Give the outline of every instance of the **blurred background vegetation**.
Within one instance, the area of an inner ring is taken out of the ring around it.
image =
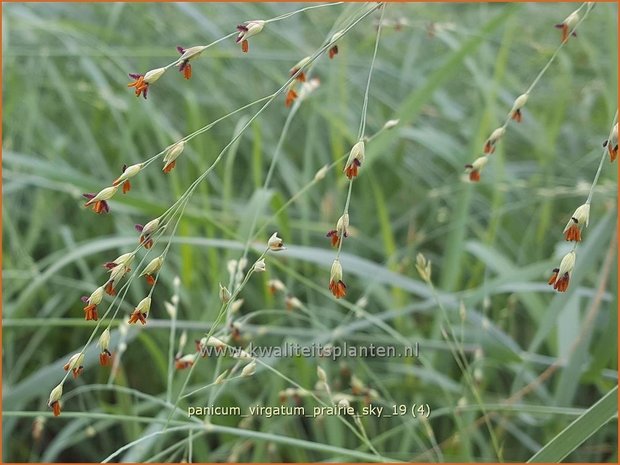
[[[232,38],[206,51],[194,64],[190,82],[173,69],[151,88],[148,100],[134,98],[127,75],[167,64],[178,57],[175,47],[206,44],[229,33],[242,21],[271,17],[301,8],[304,4],[3,4],[3,460],[8,461],[100,461],[126,444],[161,429],[167,417],[166,391],[178,392],[185,376],[179,371],[168,386],[170,319],[162,303],[172,298],[174,276],[180,277],[180,300],[174,340],[186,329],[190,342],[207,332],[219,309],[218,282],[228,282],[227,260],[237,259],[255,209],[267,202],[258,224],[268,223],[263,240],[276,229],[290,250],[268,257],[266,274],[254,276],[243,291],[242,336],[257,345],[330,343],[420,344],[420,358],[270,359],[266,363],[307,389],[315,388],[317,364],[326,370],[333,393],[351,394],[351,375],[377,392],[376,406],[430,404],[430,421],[404,417],[361,420],[377,452],[389,459],[425,461],[498,461],[489,426],[505,461],[526,461],[617,384],[617,326],[616,213],[617,167],[606,160],[568,293],[556,295],[545,281],[569,247],[560,234],[568,218],[587,196],[617,105],[617,5],[598,4],[533,91],[520,124],[511,124],[477,186],[463,182],[463,165],[478,156],[483,142],[549,59],[561,39],[553,25],[562,21],[578,4],[389,4],[370,91],[367,136],[377,132],[388,119],[400,118],[400,125],[369,143],[361,176],[354,182],[351,209],[352,238],[344,243],[342,261],[349,292],[345,301],[334,301],[326,287],[333,253],[325,236],[341,214],[347,189],[338,167],[275,219],[271,214],[312,179],[318,169],[344,155],[355,142],[379,13],[374,13],[340,41],[336,59],[319,58],[314,73],[322,83],[292,119],[269,190],[261,189],[288,112],[279,98],[257,119],[191,199],[157,286],[148,326],[129,330],[118,374],[108,388],[109,370],[98,368],[95,348],[88,352],[83,376],[66,383],[62,417],[54,419],[46,405],[49,392],[61,379],[66,358],[84,345],[95,324],[84,320],[80,298],[105,280],[101,264],[135,247],[134,225],[160,215],[212,161],[257,107],[233,116],[190,142],[172,174],[165,176],[157,162],[134,179],[132,192],[114,197],[109,215],[97,216],[83,208],[82,192],[98,192],[119,174],[122,166],[149,158],[182,136],[243,105],[276,91],[295,62],[319,48],[337,21],[357,13],[362,4],[340,5],[309,11],[269,25],[250,41],[250,53],[243,55]],[[337,418],[266,417],[211,417],[212,422],[229,430],[170,432],[121,451],[115,461],[268,461],[367,460],[371,451]],[[293,385],[260,366],[253,378],[237,380],[180,401],[180,406],[280,406],[279,392]],[[612,420],[566,458],[571,461],[617,461],[616,419]],[[419,251],[433,262],[433,280],[451,321],[447,323],[429,287],[418,276],[414,264]],[[208,383],[233,361],[203,360],[189,383],[189,391]],[[284,295],[267,292],[268,279],[281,279],[306,310],[287,310]],[[464,375],[441,333],[448,326],[456,334],[468,364]],[[122,306],[122,321],[146,292],[144,282],[134,282]],[[309,410],[317,402],[304,397],[298,401]],[[363,296],[367,301],[364,311],[352,304]],[[482,409],[491,415],[488,424],[479,421]]]

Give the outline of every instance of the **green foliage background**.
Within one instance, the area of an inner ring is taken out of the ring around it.
[[[315,70],[322,86],[302,104],[287,133],[270,189],[261,189],[288,111],[280,98],[261,115],[192,197],[157,288],[148,326],[128,333],[128,347],[112,389],[91,386],[108,382],[108,371],[97,366],[95,349],[88,354],[84,376],[65,385],[65,395],[80,385],[81,393],[64,402],[62,417],[53,419],[46,405],[49,392],[62,377],[62,363],[85,343],[94,324],[84,321],[80,298],[105,279],[101,264],[135,247],[134,226],[162,213],[210,163],[257,107],[230,118],[190,142],[172,174],[165,177],[156,163],[136,177],[131,193],[113,198],[111,215],[96,216],[82,207],[81,192],[97,192],[119,174],[121,166],[146,159],[186,134],[243,105],[274,92],[286,80],[289,68],[321,45],[338,17],[348,17],[363,6],[354,3],[313,10],[267,26],[243,55],[232,39],[207,50],[193,65],[194,76],[187,82],[173,69],[150,89],[148,100],[136,99],[127,87],[127,72],[144,72],[176,59],[175,45],[206,44],[230,32],[242,21],[271,17],[300,8],[303,4],[3,4],[3,460],[8,461],[100,461],[122,446],[161,428],[169,412],[158,403],[166,395],[170,321],[162,303],[171,298],[173,277],[181,277],[180,302],[175,341],[185,328],[191,342],[209,329],[219,307],[218,282],[228,282],[227,260],[238,258],[254,211],[268,199],[259,223],[269,222],[263,239],[277,229],[290,250],[267,258],[268,273],[253,277],[243,292],[244,335],[260,346],[295,343],[403,344],[394,334],[420,346],[421,359],[279,359],[266,362],[307,389],[315,387],[317,363],[327,371],[332,391],[349,393],[348,372],[378,391],[381,405],[428,403],[432,410],[428,423],[412,418],[363,418],[364,428],[375,448],[387,459],[426,461],[498,461],[486,424],[472,427],[482,410],[440,331],[450,325],[467,356],[469,376],[479,369],[477,387],[505,461],[526,461],[617,384],[616,164],[605,162],[569,292],[555,295],[545,281],[568,248],[560,233],[573,210],[584,202],[617,106],[617,9],[615,4],[598,4],[533,91],[520,124],[511,124],[477,186],[463,182],[463,165],[478,156],[483,142],[549,59],[560,40],[554,25],[567,16],[578,4],[388,4],[386,19],[408,21],[400,30],[385,26],[370,90],[367,134],[374,134],[388,119],[401,118],[399,126],[368,143],[366,163],[354,184],[351,208],[352,238],[345,242],[343,260],[348,290],[346,302],[333,300],[326,288],[333,252],[324,236],[341,214],[347,188],[338,169],[274,219],[271,214],[312,179],[318,168],[344,155],[355,141],[378,17],[376,12],[341,40],[336,59],[319,58]],[[282,416],[270,418],[211,418],[214,424],[229,428],[195,435],[190,453],[187,432],[172,432],[123,451],[116,460],[203,461],[270,461],[367,460],[371,452],[337,418],[309,419]],[[179,405],[280,405],[278,393],[292,384],[260,366],[256,375],[195,396]],[[581,427],[581,437],[596,433],[566,458],[571,461],[617,461],[616,418],[602,427]],[[414,270],[419,251],[433,262],[433,280],[451,319],[447,323],[432,294]],[[281,279],[310,312],[286,311],[283,295],[271,296],[266,289],[267,279]],[[560,359],[564,365],[512,406],[503,403]],[[197,369],[189,390],[213,381],[217,362],[206,359]],[[142,281],[132,286],[123,305],[123,319],[146,292]],[[32,422],[40,414],[47,420],[40,441],[32,440]],[[350,305],[367,296],[366,316]],[[185,375],[176,372],[171,391],[178,392]]]

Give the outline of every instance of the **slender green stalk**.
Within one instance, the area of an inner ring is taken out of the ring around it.
[[[269,19],[265,20],[265,24],[280,21],[301,13],[314,9],[327,7],[336,6],[343,4],[345,2],[335,2],[333,3],[328,3],[306,7]],[[238,32],[234,32],[226,35],[206,45],[198,46],[202,48],[201,54],[205,50],[238,34]],[[165,70],[170,68],[181,64],[183,60],[180,57],[172,62],[164,66]]]
[[[295,76],[289,78],[285,84],[279,88],[267,102],[245,123],[239,131],[224,148],[209,168],[193,182],[186,191],[174,205],[170,207],[169,211],[179,203],[188,200],[200,182],[209,174],[222,158],[227,151],[245,131],[251,124],[271,103],[274,99],[284,91],[295,78]],[[252,268],[246,275],[245,279],[237,288],[233,290],[232,296],[228,302],[222,306],[214,323],[207,335],[207,340],[212,336],[218,324],[227,312],[230,303],[234,301],[241,290],[245,285],[253,272]],[[192,374],[198,365],[200,358],[199,356],[190,368],[188,373],[180,390],[175,403],[175,409],[183,395]],[[304,66],[307,67],[311,64],[332,45],[332,41],[328,41],[320,49],[313,54]],[[343,35],[345,34],[361,21],[371,14],[373,10],[369,10],[363,14],[343,30]],[[262,259],[266,254],[266,250],[258,260]],[[171,419],[172,415],[168,417]]]
[[[560,52],[563,48],[568,42],[568,40],[561,42],[552,55],[546,65],[542,68],[526,91],[525,93],[529,95],[551,65],[555,60]],[[583,8],[587,9],[585,13],[575,25],[573,29],[569,32],[569,36],[577,30],[581,23],[585,20],[592,8],[594,4],[583,3],[575,12],[580,12]]]
[[[570,40],[566,40],[561,42],[547,62],[539,72],[534,79],[523,95],[528,97],[554,61],[555,61],[560,52]],[[576,9],[575,14],[585,8],[585,12],[575,25],[569,32],[569,36],[576,31],[581,24],[587,17],[594,5],[592,2],[586,2]],[[502,125],[495,130],[505,130],[513,118],[512,112],[509,112]],[[488,157],[491,153],[483,153],[483,155]],[[471,168],[468,164],[467,166]]]
[[[442,327],[446,342],[448,343],[454,359],[461,371],[484,416],[486,426],[489,433],[494,450],[499,461],[503,461],[502,455],[502,451],[489,418],[486,412],[482,398],[479,391],[476,386],[475,380],[471,377],[466,356],[454,333],[450,324],[450,320],[447,312],[435,288],[430,276],[426,276],[424,279],[431,291],[437,305],[440,309],[447,325],[448,331],[444,331]]]
[[[304,391],[318,403],[324,406],[329,406],[324,402],[315,394],[310,390],[304,388],[296,382],[268,364],[259,359],[254,359],[257,363],[286,381],[297,388]],[[374,447],[369,439],[365,436],[365,432],[361,433],[357,430],[349,423],[340,416],[335,416],[338,419],[352,431],[376,456],[380,458],[382,462],[391,461],[382,456]]]
[[[370,86],[373,73],[380,39],[386,5],[384,2],[381,6],[381,14],[376,36],[374,49],[369,70],[362,108],[362,114],[360,120],[360,124],[358,132],[358,141],[362,140],[364,135],[366,124],[369,95]],[[348,188],[347,195],[343,212],[343,215],[348,215],[351,198],[352,194],[353,178],[350,178],[348,184]],[[339,260],[344,240],[344,233],[339,242],[335,260]]]
[[[591,184],[585,204],[589,206],[591,203],[594,191],[599,178],[602,171],[603,165],[608,155],[607,154],[608,148],[609,147],[605,146],[602,151],[602,155],[599,162],[594,178]],[[607,139],[607,144],[611,144],[612,139],[612,135],[614,128],[617,123],[618,111],[616,110],[612,123],[608,138]],[[573,241],[571,251],[575,252],[578,246],[579,242],[577,241]],[[588,226],[586,224],[584,227]]]
[[[589,192],[585,203],[589,205],[591,203],[594,191],[601,173],[604,162],[608,156],[607,154],[608,148],[604,146],[601,158],[594,178],[591,184]],[[608,138],[607,139],[607,144],[611,144],[612,136],[614,128],[617,123],[618,116],[618,112],[616,109],[612,123]]]
[[[166,402],[170,404],[172,393],[172,384],[174,369],[174,358],[176,322],[178,313],[179,291],[179,285],[177,280],[174,290],[174,294],[172,300],[172,312],[170,312],[170,321],[171,319],[169,338],[168,363],[166,393]]]
[[[227,313],[228,308],[236,299],[238,295],[245,286],[254,272],[254,268],[251,267],[238,288],[234,290],[230,298],[227,302],[223,303],[214,322],[206,336],[207,343],[216,330],[219,323]],[[192,374],[198,365],[201,359],[199,350],[196,359],[190,368],[174,403],[174,409],[168,417],[168,423],[172,418],[173,414],[184,394]],[[257,261],[263,259],[266,255],[269,249],[266,249],[261,255]]]

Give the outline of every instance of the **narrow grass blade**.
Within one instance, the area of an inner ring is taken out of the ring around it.
[[[601,399],[548,443],[538,452],[528,460],[528,463],[555,462],[561,461],[577,448],[603,426],[617,416],[618,403],[616,386]]]

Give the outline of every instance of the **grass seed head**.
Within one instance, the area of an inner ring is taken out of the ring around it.
[[[93,211],[96,213],[105,213],[109,212],[109,207],[107,201],[111,199],[115,195],[118,190],[118,186],[112,186],[105,188],[95,195],[96,194],[86,193],[82,195],[89,200],[83,205],[87,207],[92,206]]]
[[[177,45],[177,50],[181,55],[179,59],[179,72],[183,73],[185,79],[190,79],[192,75],[192,67],[190,63],[190,60],[199,56],[207,47],[205,46],[195,46],[186,49]]]
[[[421,277],[425,282],[430,283],[431,281],[431,276],[432,272],[431,261],[426,259],[425,255],[418,253],[416,257],[416,268]]]
[[[163,256],[160,255],[147,264],[147,265],[143,270],[140,276],[145,276],[147,283],[151,286],[155,284],[155,279],[154,275],[159,272],[163,264],[164,260]]]
[[[84,354],[81,352],[71,356],[68,362],[64,366],[64,371],[71,371],[74,378],[75,379],[82,373],[83,369]]]
[[[294,65],[289,71],[289,76],[292,77],[296,75],[296,79],[300,82],[306,82],[306,77],[305,73],[303,69],[311,60],[311,56],[306,56]]]
[[[576,209],[563,231],[564,236],[566,241],[573,241],[577,242],[581,241],[581,235],[583,228],[588,227],[590,207],[590,204],[583,204]]]
[[[128,324],[134,324],[139,322],[143,325],[146,324],[151,305],[152,300],[150,296],[147,296],[139,302],[139,303],[135,308],[128,321]]]
[[[199,56],[207,47],[205,46],[193,46],[188,48],[177,47],[178,51],[182,53],[180,57],[179,60],[190,60]]]
[[[149,250],[153,245],[154,241],[151,236],[160,228],[160,218],[155,218],[144,225],[136,224],[135,229],[141,233],[139,237],[139,243]]]
[[[266,21],[260,20],[252,20],[237,26],[237,30],[239,33],[236,39],[236,43],[241,43],[242,51],[246,54],[249,50],[249,44],[248,39],[253,36],[259,33],[263,30]]]
[[[162,67],[148,71],[144,76],[143,79],[146,84],[152,84],[158,80],[159,80],[162,75],[166,72],[166,68]]]
[[[181,357],[175,359],[175,369],[177,370],[181,370],[189,368],[195,363],[196,358],[196,354],[188,354]]]
[[[226,304],[231,298],[231,294],[229,290],[220,283],[219,284],[219,295],[220,301],[224,304]]]
[[[603,146],[606,146],[610,157],[610,162],[614,162],[617,157],[618,153],[618,123],[616,123],[613,128],[611,132],[610,138],[604,142]]]
[[[102,333],[98,341],[98,345],[101,349],[99,356],[100,366],[108,366],[111,360],[112,354],[109,349],[110,339],[110,332],[107,327]]]
[[[352,148],[349,154],[344,170],[345,175],[351,180],[357,177],[359,168],[361,167],[364,161],[365,157],[365,146],[364,141],[358,141]]]
[[[222,384],[225,380],[228,375],[229,370],[227,369],[218,376],[215,381],[214,384]]]
[[[95,305],[95,306],[100,304],[103,298],[104,292],[104,287],[100,286],[88,297],[87,298],[86,302],[90,305]]]
[[[200,342],[202,346],[210,346],[218,348],[223,348],[227,345],[223,341],[214,336],[210,336],[209,338],[203,337]]]
[[[325,176],[329,170],[329,166],[327,165],[325,165],[317,171],[314,177],[315,182],[316,181],[319,181],[325,178]]]
[[[349,223],[349,217],[348,213],[344,213],[338,220],[336,225],[336,229],[331,230],[325,235],[331,239],[331,245],[334,247],[339,247],[342,239],[349,236],[349,229],[348,231]]]
[[[400,120],[398,119],[392,119],[394,120],[389,120],[384,124],[383,129],[388,130],[392,129],[400,123]]]
[[[487,164],[488,160],[487,156],[481,156],[476,159],[473,163],[465,165],[466,172],[469,176],[469,180],[472,182],[479,182],[482,168]]]
[[[303,307],[303,303],[296,297],[292,295],[288,295],[285,299],[285,303],[287,310],[299,309]]]
[[[276,292],[286,292],[287,289],[285,285],[281,280],[277,279],[272,279],[268,281],[267,286],[269,290],[272,295],[275,295]]]
[[[300,101],[302,101],[313,92],[320,86],[320,80],[317,78],[312,78],[307,81],[302,83],[300,89],[299,93],[299,97]]]
[[[253,271],[256,272],[265,272],[266,270],[266,265],[264,259],[259,259],[253,266]]]
[[[182,140],[168,147],[163,159],[164,165],[162,170],[164,173],[168,173],[175,167],[177,158],[181,155],[184,149],[186,142]]]
[[[231,314],[233,314],[237,313],[240,309],[244,302],[244,299],[235,299],[230,305],[230,310]]]
[[[123,278],[130,270],[129,268],[124,265],[114,265],[110,270],[110,280],[115,282],[113,283],[115,284]]]
[[[97,305],[101,302],[104,291],[105,293],[104,287],[98,287],[93,293],[90,297],[84,296],[80,299],[87,305],[83,308],[85,315],[85,320],[87,321],[91,320],[96,321],[98,320]]]
[[[60,400],[62,396],[63,390],[63,385],[59,384],[51,391],[48,402],[48,406],[53,409],[54,416],[59,416],[61,412]]]
[[[269,239],[267,244],[270,251],[278,251],[287,249],[285,248],[283,244],[283,240],[279,237],[275,231]]]
[[[523,94],[516,98],[509,114],[509,117],[517,122],[522,122],[522,115],[521,110],[527,102],[528,98],[528,93]]]
[[[112,269],[117,266],[123,266],[129,268],[132,263],[135,257],[135,253],[131,252],[127,253],[121,255],[111,262],[106,263],[104,266],[105,268]]]
[[[505,127],[499,127],[494,130],[486,141],[483,148],[483,152],[486,154],[490,154],[494,152],[496,144],[503,136],[505,133]]]
[[[331,46],[328,51],[328,55],[330,59],[332,59],[339,53],[339,49],[337,44],[336,43],[344,34],[344,30],[340,30],[333,34],[330,40]]]
[[[128,167],[127,166],[123,166],[122,174],[115,180],[114,180],[112,185],[115,186],[122,184],[122,192],[127,193],[131,188],[131,184],[129,180],[131,178],[138,174],[142,169],[144,165],[143,163],[138,163],[140,164],[135,164]]]
[[[135,92],[135,96],[139,97],[141,94],[145,100],[147,97],[149,87],[149,83],[144,80],[145,76],[143,74],[129,73],[129,77],[134,80],[127,84],[127,87],[133,87]]]
[[[291,107],[291,106],[298,97],[298,94],[295,89],[295,81],[294,81],[289,84],[285,100],[285,105],[287,108]]]
[[[555,25],[556,28],[561,29],[562,35],[561,42],[563,43],[567,41],[570,35],[576,36],[576,32],[572,31],[577,24],[580,18],[577,10],[566,17],[563,22]]]
[[[106,328],[101,334],[98,342],[98,346],[103,350],[107,350],[109,349],[110,339],[111,337],[110,332],[108,328]]]
[[[242,378],[243,377],[249,377],[254,375],[256,371],[256,362],[252,361],[244,367],[241,373]]]
[[[330,275],[329,289],[336,298],[341,298],[346,296],[346,286],[342,279],[343,277],[343,272],[342,267],[339,260],[335,259],[332,264]]]
[[[348,213],[344,213],[339,219],[337,222],[336,228],[339,234],[344,235],[344,238],[348,236],[349,219],[349,215]]]
[[[568,288],[570,280],[570,276],[574,268],[576,257],[576,253],[572,251],[563,257],[559,267],[554,269],[550,278],[548,284],[553,286],[553,288],[559,292],[565,292]]]

